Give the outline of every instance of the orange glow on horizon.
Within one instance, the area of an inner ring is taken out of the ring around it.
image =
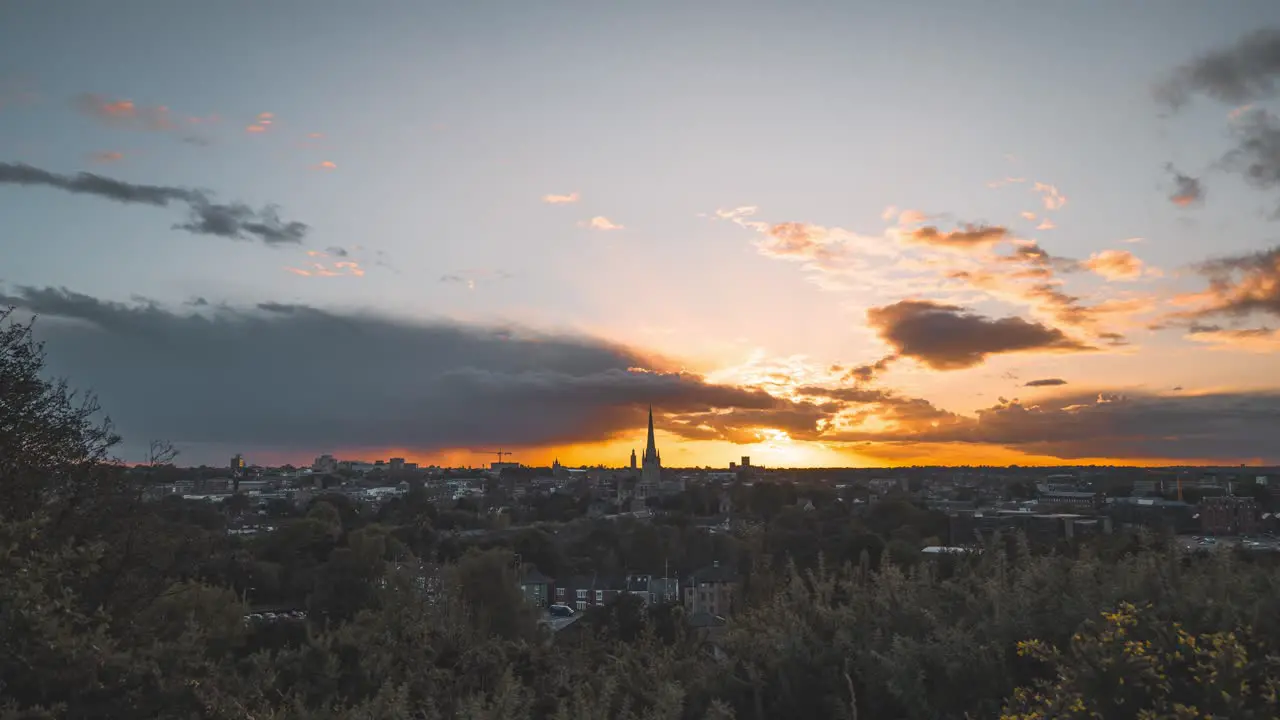
[[[1263,465],[1258,458],[1225,459],[1121,458],[1068,458],[1031,454],[995,445],[863,443],[845,446],[787,439],[785,433],[764,431],[767,441],[749,444],[735,444],[723,441],[684,441],[659,430],[656,437],[665,468],[727,468],[730,462],[739,463],[742,456],[749,456],[753,465],[768,468],[856,468],[928,466],[1008,466],[1041,467],[1064,466],[1132,466],[1137,467]],[[593,443],[539,447],[497,446],[476,449],[511,452],[502,459],[529,467],[548,467],[558,459],[563,466],[622,468],[629,464],[631,450],[643,451],[644,431],[642,427],[626,438]],[[425,466],[481,469],[498,460],[494,452],[477,452],[467,447],[430,451],[391,447],[336,448],[327,452],[342,460],[377,461],[396,457]],[[263,454],[255,463],[309,465],[314,457]]]

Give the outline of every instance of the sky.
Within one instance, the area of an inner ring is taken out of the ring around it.
[[[191,3],[138,0],[83,4],[71,15],[39,0],[9,0],[0,23],[0,304],[34,321],[52,373],[97,396],[122,436],[121,457],[139,461],[151,439],[173,441],[185,463],[223,464],[235,452],[256,463],[308,462],[318,454],[478,466],[509,450],[517,462],[622,465],[643,442],[646,411],[652,405],[665,466],[723,466],[745,455],[763,466],[857,466],[931,464],[1280,464],[1280,14],[1272,0],[1079,3],[963,2],[592,2],[350,3],[333,0]]]

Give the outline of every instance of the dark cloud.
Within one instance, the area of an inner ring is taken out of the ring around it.
[[[1038,379],[1029,381],[1024,384],[1024,387],[1042,387],[1066,385],[1068,381],[1058,378],[1047,378],[1045,379]]]
[[[1015,279],[1047,279],[1052,278],[1055,272],[1069,273],[1083,269],[1081,263],[1073,259],[1052,255],[1036,242],[1022,242],[1015,246],[1012,252],[1008,255],[999,256],[1002,261],[1010,263],[1018,263],[1030,266],[1040,272],[1024,272],[1014,275]]]
[[[882,372],[886,370],[893,362],[900,358],[898,355],[888,355],[872,363],[859,366],[850,369],[843,377],[844,381],[860,382],[869,382]]]
[[[1206,293],[1207,305],[1182,316],[1201,318],[1216,316],[1243,317],[1254,314],[1262,314],[1280,317],[1280,245],[1270,249],[1255,253],[1214,259],[1201,264],[1196,269],[1209,279],[1209,288]]]
[[[867,313],[868,323],[883,340],[895,348],[897,355],[914,358],[937,370],[954,370],[977,366],[990,354],[1030,351],[1079,352],[1094,349],[1067,336],[1060,330],[1016,317],[992,319],[967,311],[961,307],[921,300],[907,300],[883,307],[871,308]]]
[[[975,418],[936,425],[919,423],[891,433],[844,433],[838,438],[845,441],[890,441],[924,443],[976,443],[1001,445],[1032,453],[1068,459],[1089,458],[1161,458],[1203,460],[1280,462],[1280,450],[1274,442],[1275,427],[1280,426],[1280,394],[1269,392],[1162,395],[1139,392],[1067,394],[1032,404],[1003,399],[994,406],[978,411]]]
[[[1157,98],[1174,108],[1182,107],[1194,94],[1202,94],[1220,102],[1237,105],[1274,96],[1277,91],[1277,81],[1280,77],[1280,29],[1268,28],[1244,36],[1230,47],[1209,53],[1180,68],[1165,82],[1157,88]]]
[[[1260,190],[1271,190],[1280,188],[1280,118],[1261,109],[1254,109],[1242,115],[1233,127],[1233,132],[1236,146],[1224,159],[1226,165],[1240,172],[1247,182]],[[1280,206],[1275,214],[1280,217]]]
[[[326,247],[326,252],[331,255],[337,257],[349,257],[349,251],[343,247],[335,246]]]
[[[194,233],[237,239],[256,239],[268,245],[289,244],[301,244],[309,228],[306,224],[296,221],[283,221],[279,218],[275,207],[269,206],[260,210],[255,210],[241,203],[221,204],[202,201],[190,204],[190,216],[187,222],[174,225],[174,228]]]
[[[273,206],[255,210],[241,203],[221,204],[213,202],[208,193],[194,189],[129,183],[87,172],[65,175],[19,163],[0,163],[0,184],[49,187],[77,194],[93,195],[120,203],[165,207],[173,203],[187,204],[189,211],[188,220],[173,227],[194,233],[237,239],[255,239],[269,245],[301,243],[309,227],[301,222],[280,220]]]
[[[1200,179],[1180,173],[1170,165],[1169,169],[1173,176],[1173,182],[1174,186],[1168,197],[1171,202],[1180,207],[1187,207],[1200,204],[1204,201],[1205,190]]]
[[[652,403],[670,429],[688,428],[691,435],[741,439],[749,425],[793,429],[814,428],[825,411],[815,404],[779,399],[759,390],[709,384],[694,374],[638,370],[654,363],[635,351],[587,337],[539,333],[515,327],[477,327],[444,321],[416,324],[371,314],[338,313],[298,304],[266,302],[245,310],[211,304],[176,312],[154,304],[131,305],[109,302],[65,290],[25,288],[0,297],[0,305],[12,304],[39,315],[36,334],[47,343],[51,371],[97,392],[126,437],[136,442],[159,436],[183,444],[271,448],[305,453],[356,447],[400,447],[424,450],[492,444],[520,446],[602,440],[643,426],[645,407]]]

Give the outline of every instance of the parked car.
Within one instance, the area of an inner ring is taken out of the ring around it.
[[[549,614],[555,617],[570,617],[575,614],[575,610],[570,606],[562,604],[552,604],[549,608]]]

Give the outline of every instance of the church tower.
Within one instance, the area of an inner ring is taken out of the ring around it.
[[[647,443],[643,456],[641,478],[638,489],[638,494],[642,493],[644,497],[654,496],[658,494],[662,471],[659,453],[656,446],[652,409],[651,405],[649,409]]]
[[[637,456],[634,448],[631,452],[630,463],[630,469],[634,471],[637,469]]]

